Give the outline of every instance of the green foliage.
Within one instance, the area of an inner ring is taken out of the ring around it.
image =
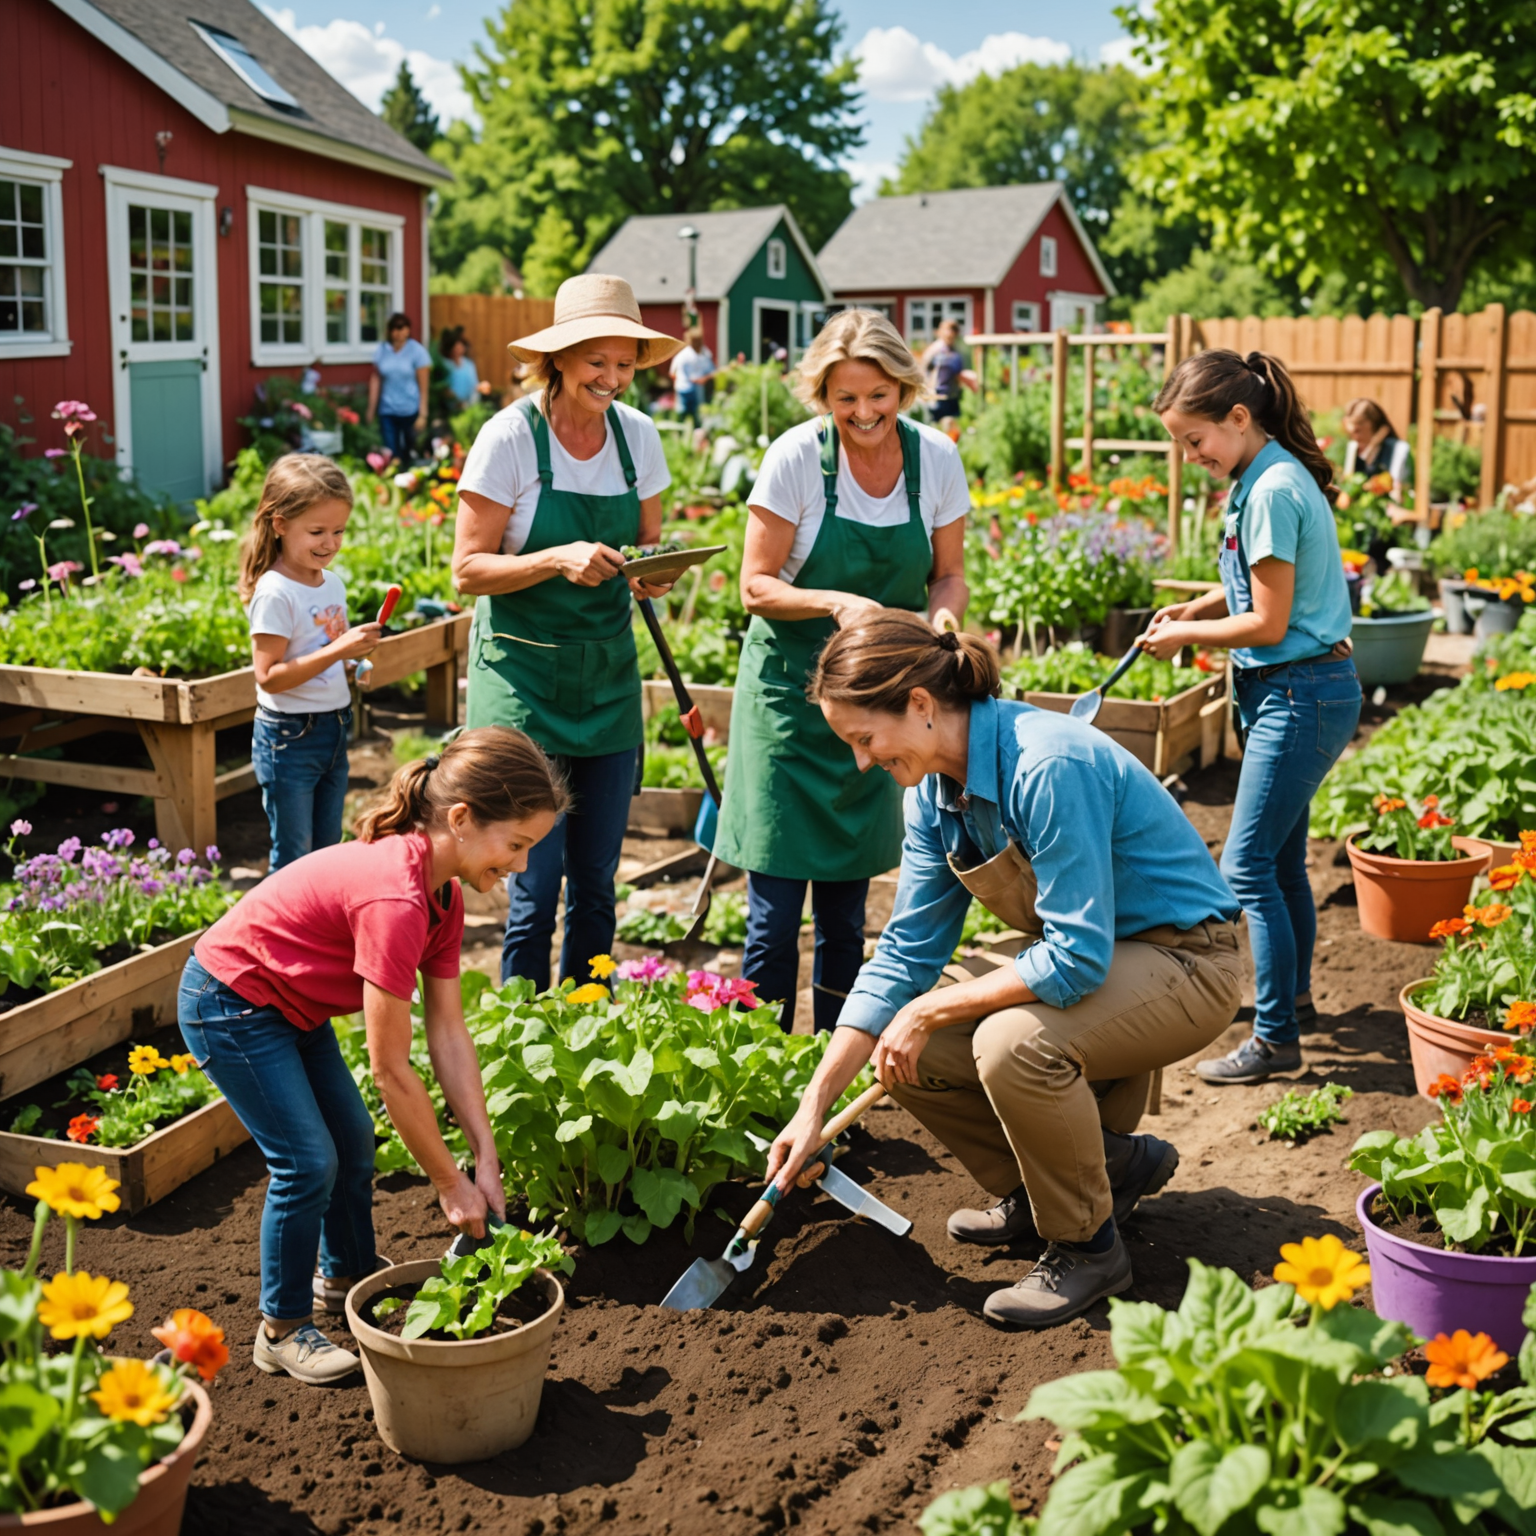
[[[70,1106],[75,1101],[93,1106],[94,1112],[85,1111],[96,1123],[85,1135],[70,1137],[83,1143],[118,1148],[132,1147],[155,1131],[221,1098],[221,1093],[207,1076],[184,1054],[146,1073],[114,1074],[119,1080],[109,1087],[87,1070],[79,1069],[67,1079],[71,1097],[58,1107]]]
[[[1419,810],[1400,797],[1380,796],[1372,803],[1373,821],[1357,839],[1357,846],[1364,851],[1385,854],[1396,859],[1436,862],[1442,862],[1465,857],[1452,843],[1457,823],[1438,802],[1438,797],[1427,797]]]
[[[1361,614],[1367,618],[1430,612],[1431,604],[1418,590],[1408,573],[1394,569],[1372,581],[1368,597],[1361,604]]]
[[[705,943],[721,947],[741,947],[746,943],[748,902],[744,892],[727,891],[714,893],[702,936]],[[807,919],[802,918],[802,927]]]
[[[1289,315],[1294,311],[1293,303],[1256,264],[1204,248],[1193,250],[1187,264],[1146,285],[1132,308],[1132,323],[1137,331],[1164,331],[1172,314],[1189,313],[1205,318]]]
[[[1448,514],[1442,530],[1428,547],[1428,558],[1442,576],[1458,577],[1468,570],[1475,570],[1484,581],[1512,576],[1517,570],[1536,571],[1536,514],[1494,508],[1489,510]]]
[[[1528,88],[1536,63],[1526,0],[1495,0],[1448,6],[1440,0],[1401,0],[1385,11],[1361,8],[1351,0],[1250,0],[1236,26],[1227,0],[1153,0],[1122,12],[1126,27],[1148,52],[1148,151],[1132,171],[1142,194],[1172,214],[1209,220],[1219,249],[1249,252],[1270,274],[1294,274],[1305,292],[1331,273],[1391,304],[1408,299],[1454,310],[1469,272],[1481,264],[1495,269],[1528,240],[1536,197],[1536,167],[1524,145],[1536,107]]]
[[[651,948],[659,948],[682,939],[687,933],[689,924],[674,913],[633,904],[618,919],[616,937],[620,942]],[[657,787],[684,787],[674,785]]]
[[[1481,488],[1482,452],[1480,446],[1459,442],[1451,436],[1436,436],[1433,441],[1431,464],[1431,500],[1435,502],[1458,501],[1475,504],[1479,497]]]
[[[1004,667],[1002,675],[1005,689],[1082,695],[1099,686],[1113,669],[1119,658],[1095,654],[1090,648],[1076,642],[1048,649],[1039,658],[1024,654]],[[1214,660],[1208,653],[1199,652],[1196,665],[1187,667],[1143,655],[1110,691],[1107,697],[1146,701],[1162,701],[1199,684],[1208,683],[1223,670],[1219,654]]]
[[[1256,1122],[1274,1138],[1294,1144],[1345,1120],[1340,1107],[1353,1097],[1353,1091],[1346,1086],[1329,1082],[1306,1094],[1292,1087],[1278,1100],[1259,1112]]]
[[[929,1504],[917,1521],[924,1536],[1028,1536],[1035,1523],[1014,1511],[1006,1479],[994,1483],[949,1491]]]
[[[770,363],[732,363],[722,368],[717,377],[713,413],[718,416],[725,430],[740,443],[765,447],[762,437],[771,442],[790,428],[808,419],[810,414],[793,393],[780,364]]]
[[[432,226],[434,267],[453,272],[476,249],[490,245],[522,268],[529,293],[550,294],[561,279],[583,268],[602,242],[631,214],[752,207],[779,201],[789,204],[813,249],[823,245],[850,210],[851,177],[835,166],[862,138],[856,119],[856,63],[838,57],[843,25],[823,0],[597,0],[512,0],[486,24],[486,38],[462,73],[481,127],[456,122],[433,152],[455,175]]]
[[[446,1256],[441,1262],[439,1275],[427,1278],[411,1301],[400,1337],[412,1341],[429,1332],[440,1332],[457,1339],[475,1338],[492,1328],[498,1308],[541,1268],[571,1274],[575,1265],[553,1234],[536,1235],[491,1219],[492,1241],[460,1257]]]
[[[1528,606],[1513,631],[1492,636],[1480,645],[1466,686],[1478,690],[1519,691],[1506,682],[1504,690],[1498,690],[1499,681],[1515,674],[1526,675],[1536,673],[1536,609]]]
[[[705,685],[730,685],[735,681],[740,659],[741,631],[713,617],[700,617],[687,624],[665,619],[663,632],[680,674],[685,681]],[[641,678],[665,680],[666,674],[658,651],[643,620],[637,612],[633,626]]]
[[[395,81],[382,95],[379,114],[387,124],[418,149],[427,152],[441,136],[438,119],[417,86],[407,61],[402,58]]]
[[[1415,993],[1415,1003],[1432,1015],[1462,1021],[1474,1010],[1483,1011],[1487,1028],[1502,1021],[1504,1028],[1529,1032],[1536,995],[1536,879],[1516,865],[1507,867],[1515,871],[1511,889],[1481,892],[1462,915],[1438,921],[1426,937],[1443,939],[1444,947],[1429,982]]]

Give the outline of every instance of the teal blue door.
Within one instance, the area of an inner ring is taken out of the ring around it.
[[[132,448],[132,461],[136,480],[146,489],[165,494],[182,505],[208,494],[202,424],[204,366],[200,358],[170,361],[146,361],[129,363]]]

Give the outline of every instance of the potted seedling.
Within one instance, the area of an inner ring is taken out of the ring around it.
[[[460,1240],[446,1258],[390,1266],[354,1285],[346,1300],[347,1323],[358,1343],[380,1437],[392,1450],[419,1460],[449,1464],[485,1460],[521,1445],[532,1434],[564,1295],[554,1270],[569,1274],[574,1266],[554,1236],[534,1235],[492,1219],[490,1240],[476,1247]]]
[[[1427,943],[1433,924],[1460,911],[1468,901],[1476,876],[1489,866],[1491,851],[1486,844],[1453,834],[1454,818],[1442,812],[1438,796],[1426,796],[1417,815],[1401,797],[1378,794],[1374,800],[1375,822],[1366,832],[1349,837],[1345,846],[1354,872],[1361,929],[1374,936],[1406,942]]]
[[[1406,572],[1395,569],[1373,581],[1352,623],[1353,659],[1363,687],[1408,683],[1418,674],[1434,617],[1429,602],[1419,594]]]

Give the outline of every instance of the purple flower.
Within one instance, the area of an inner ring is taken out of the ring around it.
[[[64,898],[58,895],[45,895],[38,903],[38,909],[47,912],[54,912],[63,910],[66,905]]]
[[[18,818],[10,824],[10,832],[12,836],[30,836],[33,830],[32,824],[24,819]]]
[[[157,838],[151,838],[148,843],[148,848],[152,850],[160,848],[162,846]]]
[[[110,830],[104,834],[101,840],[104,847],[114,850],[125,849],[131,847],[134,841],[134,832],[128,828],[119,828]]]
[[[59,845],[57,852],[58,858],[66,862],[71,862],[80,851],[83,845],[81,839],[76,836],[67,839]]]
[[[37,503],[31,502],[23,502],[12,514],[12,521],[19,521],[24,519],[37,509]]]
[[[150,877],[140,881],[139,888],[145,896],[152,897],[161,893],[165,887],[165,883],[158,879]]]
[[[150,541],[144,545],[143,554],[147,556],[162,554],[173,557],[181,554],[181,546],[176,540],[168,539],[160,539]]]
[[[56,448],[44,449],[44,457],[48,459],[57,459],[65,456],[65,450]]]
[[[143,576],[143,566],[138,554],[127,552],[122,555],[109,557],[110,563],[119,566],[126,575],[133,578],[137,578]]]
[[[114,880],[122,874],[120,863],[109,853],[99,848],[87,848],[82,856],[81,869],[90,878],[98,880]]]
[[[157,867],[167,864],[172,858],[171,850],[161,846],[150,849],[148,856],[150,864]]]
[[[205,860],[210,864],[217,864],[221,857],[219,848],[215,845],[208,845],[205,849],[204,854]]]
[[[183,848],[176,855],[176,861],[179,865],[184,866],[190,865],[196,861],[196,854],[191,848]]]

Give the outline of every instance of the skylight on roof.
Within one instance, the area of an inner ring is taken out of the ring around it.
[[[300,104],[288,91],[278,84],[238,38],[221,30],[193,22],[192,26],[204,40],[247,85],[266,101],[285,108],[297,110]]]

